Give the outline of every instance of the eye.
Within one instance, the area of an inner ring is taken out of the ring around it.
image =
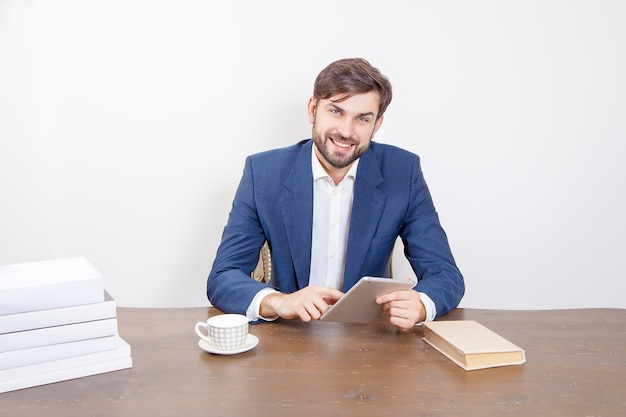
[[[361,116],[360,118],[359,116],[357,120],[361,123],[364,124],[366,124],[370,122],[370,119],[367,117]]]

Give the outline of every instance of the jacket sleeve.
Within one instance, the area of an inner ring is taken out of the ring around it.
[[[212,305],[226,313],[236,313],[245,315],[248,307],[256,293],[267,286],[251,278],[251,274],[258,262],[260,250],[265,240],[264,234],[258,218],[254,196],[254,176],[252,160],[248,157],[245,164],[244,171],[237,190],[213,265],[207,281],[207,296]]]
[[[421,170],[417,155],[411,173],[411,185],[409,205],[404,225],[400,234],[405,247],[405,254],[418,279],[416,290],[426,293],[436,305],[436,318],[440,317],[458,306],[465,290],[463,277],[456,264],[450,249],[447,237],[441,225],[429,191]]]

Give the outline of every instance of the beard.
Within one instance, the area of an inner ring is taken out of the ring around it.
[[[359,141],[336,134],[331,134],[323,136],[320,132],[316,130],[314,125],[312,139],[318,150],[325,160],[334,168],[341,169],[349,166],[362,155],[368,148],[359,146]],[[351,152],[339,152],[333,149],[332,148],[333,144],[328,142],[342,143],[345,144],[351,144],[352,150]]]

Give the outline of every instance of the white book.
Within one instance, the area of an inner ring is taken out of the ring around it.
[[[0,335],[0,352],[4,352],[21,349],[26,349],[36,347],[89,339],[101,337],[118,335],[117,319],[113,318],[59,326],[1,334]]]
[[[84,257],[73,258],[8,265],[0,266],[0,315],[11,314],[96,303],[104,301],[103,290],[103,277]]]
[[[104,290],[104,301],[99,303],[95,303],[76,306],[36,311],[4,315],[0,315],[0,334],[22,331],[82,322],[114,318],[116,317],[116,304],[114,299]]]
[[[8,369],[57,360],[117,349],[121,344],[119,336],[108,336],[71,342],[36,347],[32,348],[15,350],[0,353],[0,371]]]
[[[131,348],[126,342],[120,339],[121,346],[113,350],[48,362],[0,371],[0,393],[53,383],[98,374],[124,369],[132,368]]]

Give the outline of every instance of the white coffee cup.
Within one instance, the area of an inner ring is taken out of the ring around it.
[[[198,322],[195,326],[195,330],[199,337],[208,343],[223,351],[232,351],[241,348],[245,343],[248,333],[248,317],[238,314],[222,314],[210,318],[205,322]],[[201,328],[206,329],[207,334],[204,333]]]

